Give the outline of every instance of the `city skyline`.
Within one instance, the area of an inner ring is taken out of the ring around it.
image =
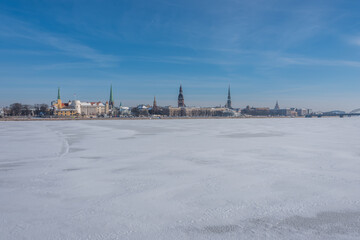
[[[244,108],[249,106],[251,105],[247,105],[242,107],[232,106],[232,100],[230,90],[231,92],[231,85],[228,85],[227,90],[227,95],[226,102],[223,104],[219,104],[215,106],[196,106],[199,107],[222,107],[238,109]],[[118,102],[114,101],[114,97],[113,86],[111,83],[110,88],[109,100],[105,100],[101,99],[100,100],[92,99],[85,99],[85,101],[91,102],[91,100],[96,100],[96,102],[105,102],[110,104],[110,106],[114,106],[115,107],[120,106],[124,106],[123,102],[121,101]],[[179,94],[177,99],[177,103],[172,105],[174,106],[183,107],[196,107],[195,105],[191,105],[187,106],[185,103],[185,98],[184,96],[182,84],[180,84],[179,89]],[[62,99],[61,89],[62,88],[58,87],[57,92],[57,98],[55,99]],[[134,106],[130,106],[133,107],[137,107],[135,106],[146,104],[151,106],[151,103],[146,102],[142,103],[137,102]],[[68,101],[81,100],[80,97],[79,99],[75,93],[73,99],[69,99]],[[156,95],[154,95],[152,101],[153,101],[153,105],[157,106],[156,99]],[[274,109],[278,109],[276,108],[280,106],[277,99],[275,105]],[[171,104],[167,104],[169,105],[161,105],[164,106],[172,106]],[[51,102],[54,102],[55,98],[54,100],[51,100]],[[250,106],[253,107],[255,106]]]
[[[65,1],[59,2],[37,1],[10,1],[0,3],[0,84],[0,106],[6,106],[14,102],[29,103],[47,103],[54,99],[54,90],[60,85],[64,100],[78,99],[107,101],[108,97],[108,86],[113,85],[115,103],[133,106],[142,103],[151,103],[155,95],[159,105],[177,105],[178,85],[183,84],[187,104],[194,106],[214,106],[226,103],[227,85],[231,84],[232,106],[242,108],[251,106],[272,108],[277,99],[282,107],[303,107],[321,111],[341,110],[350,111],[360,107],[360,97],[358,93],[360,68],[360,36],[357,25],[360,3],[337,1],[301,1],[289,3],[285,1],[161,1],[109,1],[105,3],[96,1]]]
[[[112,106],[122,106],[126,105],[131,107],[135,107],[143,104],[151,106],[154,99],[155,95],[152,96],[152,99],[142,102],[134,100],[134,105],[124,104],[130,102],[125,99],[121,100],[116,99],[116,90],[114,95],[113,88],[113,84],[110,84],[110,95],[108,88],[107,96],[102,96],[99,98],[94,98],[86,99],[79,97],[79,95],[75,93],[71,95],[67,94],[63,94],[63,91],[61,87],[57,87],[57,96],[50,99],[46,100],[46,102],[22,102],[18,101],[12,102],[8,105],[0,106],[1,107],[9,107],[10,104],[15,103],[21,103],[26,105],[43,104],[49,104],[49,105],[57,99],[59,99],[61,89],[61,99],[65,102],[70,102],[76,100],[81,100],[87,102],[108,102]],[[209,104],[210,101],[203,100],[204,104],[198,105],[190,103],[189,105],[183,105],[186,107],[227,107],[237,109],[243,109],[247,107],[264,107],[272,109],[276,109],[279,104],[279,100],[274,100],[274,102],[261,106],[254,105],[248,104],[246,102],[241,105],[237,106],[233,106],[232,101],[232,97],[230,96],[230,92],[231,84],[226,89],[226,97],[224,93],[225,103],[220,103],[213,105]],[[162,106],[179,106],[179,96],[175,99],[173,95],[174,100],[169,104],[159,104]],[[280,104],[284,108],[307,108],[303,106],[288,105],[290,104],[284,102]],[[333,109],[329,110],[319,109],[314,110],[321,112],[334,111],[341,110],[343,109]],[[181,96],[183,93],[182,84],[180,84],[180,88]],[[103,93],[103,90],[98,91]],[[358,110],[358,108],[354,109],[351,110]],[[65,96],[69,96],[68,98]],[[230,106],[229,104],[230,99]]]

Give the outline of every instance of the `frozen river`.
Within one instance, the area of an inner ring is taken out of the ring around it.
[[[248,119],[192,120],[82,121],[0,122],[0,239],[12,240],[25,239],[194,239],[360,239],[360,118],[329,118],[325,119]]]

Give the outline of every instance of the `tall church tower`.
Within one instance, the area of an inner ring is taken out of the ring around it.
[[[180,85],[179,93],[178,98],[178,107],[185,107],[183,94],[182,85]]]
[[[156,97],[154,96],[153,106],[153,110],[155,113],[158,109],[156,101]]]
[[[280,108],[277,100],[276,103],[276,104],[274,108],[275,110],[279,110]]]
[[[112,84],[111,83],[110,91],[109,106],[110,108],[114,107],[113,92],[112,88]]]
[[[62,107],[62,103],[60,95],[60,87],[58,87],[58,95],[56,105],[57,109],[61,109]]]
[[[230,108],[231,109],[232,108],[232,104],[230,90],[230,84],[228,88],[228,93],[227,102],[225,106],[227,107],[225,108]]]

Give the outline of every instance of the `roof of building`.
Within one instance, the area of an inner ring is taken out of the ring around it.
[[[72,108],[64,108],[60,109],[55,110],[57,111],[76,111],[76,109]]]
[[[80,102],[80,105],[83,106],[105,106],[102,102],[98,101],[100,102]]]

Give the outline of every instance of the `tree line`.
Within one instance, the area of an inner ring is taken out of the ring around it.
[[[4,115],[7,116],[39,116],[39,117],[43,116],[47,116],[51,114],[51,109],[49,109],[49,105],[45,104],[39,104],[31,105],[18,103],[14,103],[9,106],[9,107],[4,109]]]

